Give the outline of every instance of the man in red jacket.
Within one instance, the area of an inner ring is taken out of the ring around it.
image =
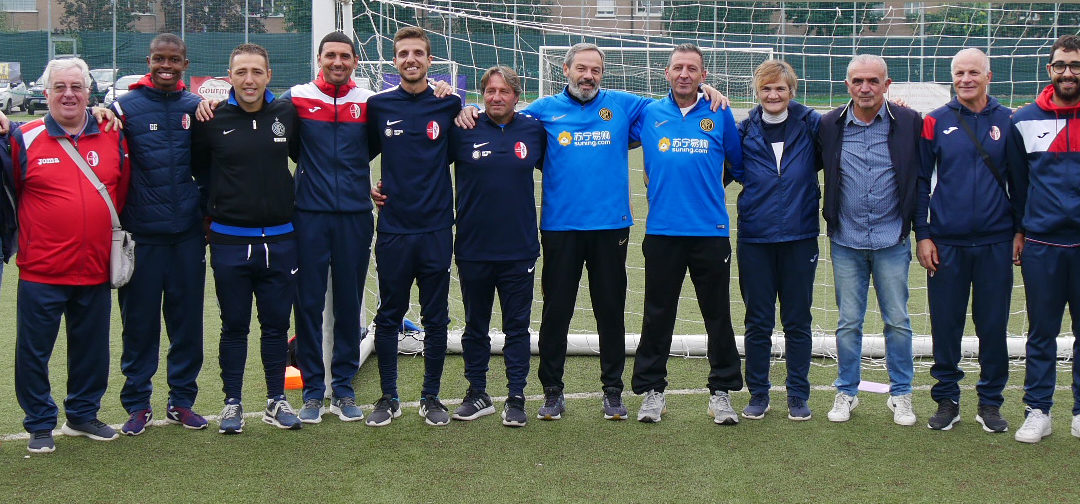
[[[59,413],[50,393],[48,362],[57,337],[61,315],[66,320],[68,365],[68,395],[64,403],[66,420],[61,431],[70,436],[85,436],[102,442],[117,438],[117,432],[96,418],[108,378],[111,295],[108,283],[112,220],[108,205],[60,142],[67,138],[107,189],[118,212],[126,199],[130,173],[126,144],[119,130],[102,131],[87,110],[91,82],[87,65],[79,58],[50,61],[43,75],[49,114],[23,125],[12,133],[12,168],[20,231],[17,263],[21,273],[18,286],[15,379],[16,396],[25,413],[24,428],[31,433],[29,452],[46,453],[55,450],[52,434]]]

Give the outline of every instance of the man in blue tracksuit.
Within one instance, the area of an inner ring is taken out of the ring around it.
[[[965,376],[959,365],[969,295],[979,344],[980,378],[976,386],[979,398],[977,420],[988,432],[1006,432],[1008,424],[999,411],[1009,371],[1006,334],[1013,280],[1014,240],[1014,225],[1005,178],[1005,148],[1011,110],[986,94],[991,76],[989,59],[981,50],[971,48],[956,53],[951,65],[956,98],[924,117],[922,136],[922,161],[918,181],[914,225],[919,263],[926,268],[934,360],[931,374],[937,381],[930,393],[939,406],[927,424],[933,430],[949,430],[959,419],[960,381]]]
[[[465,374],[470,386],[461,405],[452,417],[459,420],[472,420],[494,412],[494,406],[486,390],[486,377],[491,348],[488,334],[494,295],[498,290],[501,305],[508,397],[502,415],[503,425],[518,427],[527,423],[524,392],[529,368],[530,350],[529,329],[536,259],[539,255],[533,174],[542,164],[546,139],[545,129],[538,120],[514,111],[521,93],[520,77],[509,67],[498,66],[487,69],[480,82],[486,108],[473,129],[455,128],[451,131],[450,156],[455,165],[457,208],[455,253],[465,312],[465,327],[462,339]]]
[[[1017,441],[1034,443],[1051,434],[1050,410],[1052,406],[1057,370],[1057,341],[1065,305],[1070,305],[1073,334],[1080,334],[1080,198],[1080,183],[1077,178],[1080,167],[1080,37],[1066,34],[1053,44],[1047,70],[1051,83],[1039,94],[1034,104],[1023,107],[1013,114],[1007,148],[1008,166],[1013,205],[1025,240],[1022,261],[1029,325],[1026,353],[1025,393],[1026,419],[1014,435]],[[1073,436],[1080,437],[1080,366],[1074,356],[1072,367],[1073,416],[1071,430]],[[1075,338],[1072,355],[1080,355],[1080,338]]]
[[[205,270],[205,244],[200,189],[193,177],[191,162],[191,126],[200,97],[186,90],[181,78],[188,65],[185,42],[175,35],[166,33],[153,38],[147,60],[150,72],[114,103],[113,109],[124,121],[132,159],[132,176],[129,197],[121,218],[122,227],[134,234],[136,245],[136,267],[130,282],[117,291],[123,325],[123,350],[120,367],[126,378],[121,394],[121,401],[130,418],[120,429],[126,435],[142,434],[152,417],[151,398],[153,375],[157,372],[162,315],[170,342],[167,359],[169,394],[166,420],[193,429],[206,428],[207,421],[192,410],[198,389],[197,378],[203,362],[203,309]]]
[[[742,158],[741,143],[730,109],[714,112],[698,96],[698,89],[706,74],[703,55],[694,44],[683,44],[674,49],[664,75],[672,85],[669,96],[646,107],[631,129],[631,140],[640,140],[643,150],[649,209],[642,249],[645,259],[645,296],[642,334],[634,364],[632,386],[635,393],[645,394],[638,421],[659,422],[665,409],[666,366],[683,278],[689,268],[708,336],[710,411],[716,424],[736,424],[739,418],[730,404],[729,391],[743,388],[741,368],[730,317],[729,288],[731,250],[729,240],[730,226],[725,204],[724,173],[727,168],[735,179],[742,179]]]
[[[371,426],[385,426],[401,414],[397,386],[398,334],[408,309],[413,281],[418,285],[424,334],[425,374],[421,394],[420,414],[429,425],[447,425],[450,419],[449,413],[438,397],[446,348],[447,327],[449,323],[448,302],[453,236],[453,197],[449,171],[448,140],[450,127],[461,108],[461,101],[455,97],[437,98],[427,81],[427,71],[431,63],[430,42],[421,28],[409,27],[397,31],[394,40],[394,63],[402,77],[400,85],[374,95],[367,100],[368,134],[372,156],[381,153],[382,193],[387,199],[379,214],[375,251],[378,274],[380,302],[375,319],[375,350],[378,360],[382,393],[366,423]]]

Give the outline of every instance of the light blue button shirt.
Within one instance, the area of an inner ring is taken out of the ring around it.
[[[878,250],[898,244],[902,227],[899,196],[888,145],[890,119],[883,104],[872,122],[867,123],[855,118],[853,104],[846,112],[841,158],[839,225],[831,239],[842,246],[858,249]]]

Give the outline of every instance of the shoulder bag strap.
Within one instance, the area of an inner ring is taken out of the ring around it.
[[[117,212],[114,203],[105,186],[96,175],[76,149],[69,138],[65,136],[58,139],[60,144],[64,149],[67,154],[79,167],[83,173],[106,202],[111,215],[113,229],[119,229],[121,228]]]
[[[1008,190],[1001,174],[985,149],[976,137],[970,126],[966,122],[958,110],[952,109],[956,116],[960,126],[966,133],[972,141],[982,158],[984,162],[989,168],[998,184],[1008,195]]]

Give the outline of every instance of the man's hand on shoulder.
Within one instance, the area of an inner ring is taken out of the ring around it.
[[[91,112],[96,121],[100,124],[104,124],[103,130],[107,132],[114,129],[118,130],[123,128],[123,121],[116,115],[114,111],[108,108],[98,107],[96,106],[91,108]]]
[[[438,98],[443,98],[454,94],[454,87],[445,81],[441,80],[433,82],[434,86],[433,93]]]
[[[222,100],[213,100],[203,99],[199,104],[196,111],[196,119],[202,122],[208,121],[214,117],[214,111],[222,102]]]
[[[476,125],[476,121],[479,114],[479,109],[472,106],[466,106],[465,105],[454,120],[454,124],[464,129],[473,129]]]
[[[704,99],[711,102],[710,107],[711,111],[715,112],[719,109],[727,109],[730,105],[730,100],[718,90],[710,85],[702,83],[701,85],[701,89],[704,93]]]

